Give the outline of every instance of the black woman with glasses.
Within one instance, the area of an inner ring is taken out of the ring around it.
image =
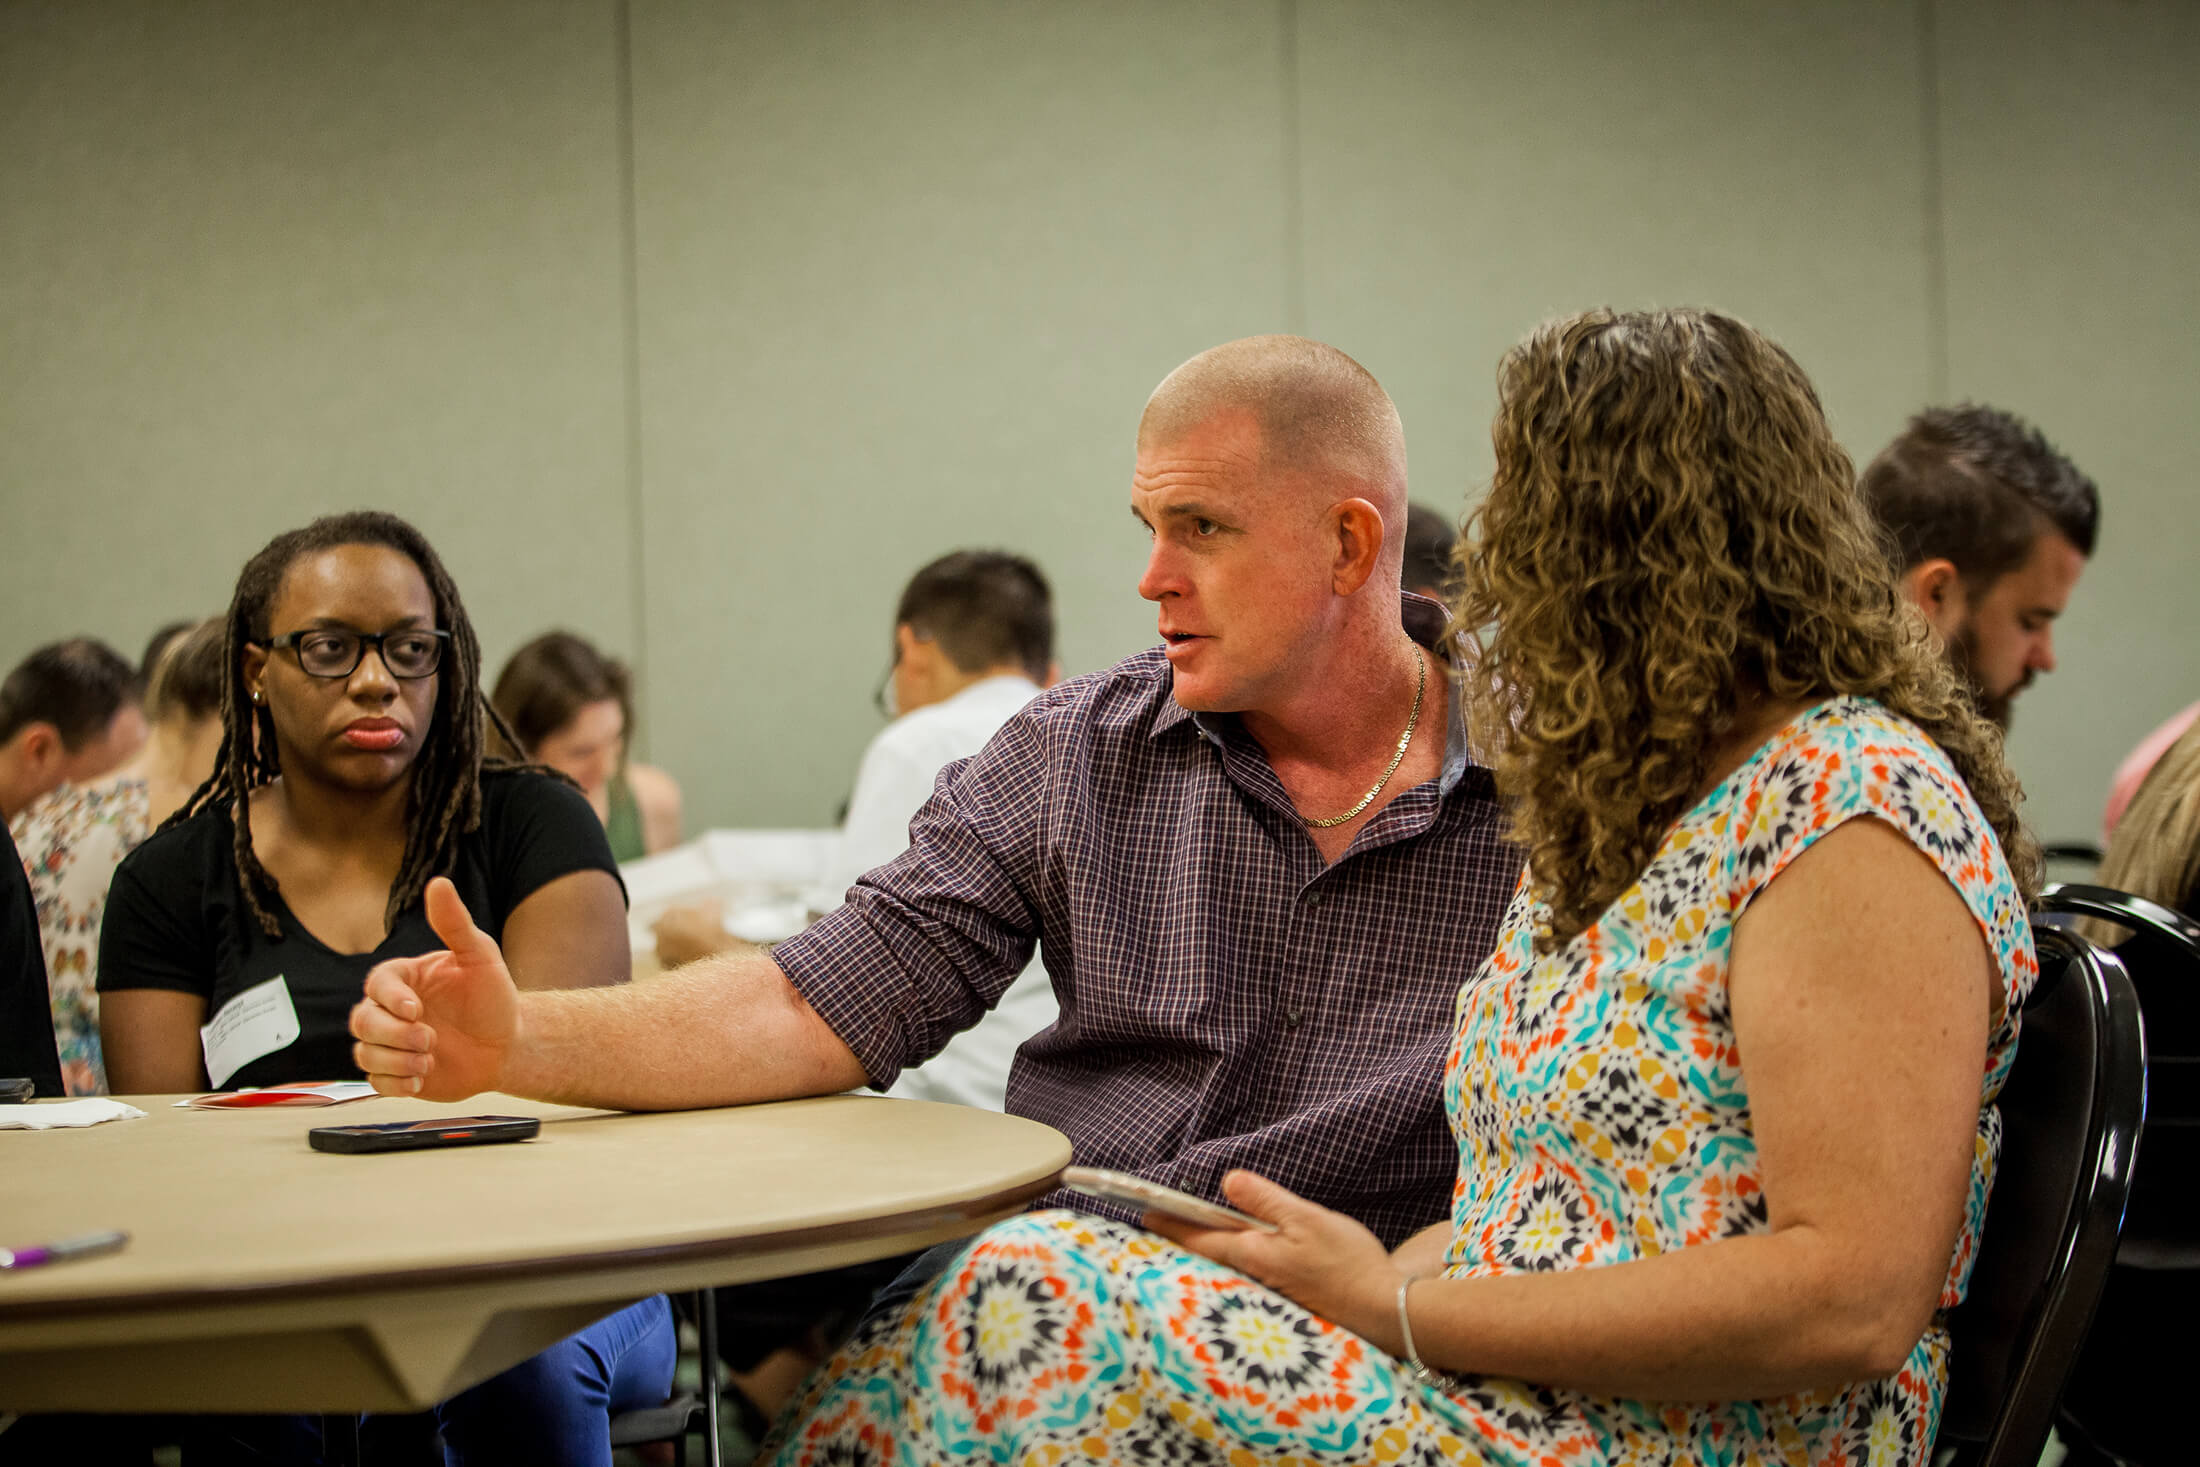
[[[100,951],[101,1029],[113,1091],[145,1094],[356,1078],[346,1018],[375,962],[441,947],[424,914],[422,893],[431,876],[447,875],[499,934],[525,987],[566,988],[627,967],[625,900],[601,824],[580,792],[555,772],[485,759],[489,729],[505,732],[480,690],[480,649],[456,588],[421,533],[392,515],[364,512],[328,517],[276,538],[243,568],[227,618],[222,751],[210,780],[119,868],[109,898]],[[450,1462],[609,1463],[607,1413],[664,1401],[675,1341],[663,1298],[630,1307],[437,1409]],[[204,1420],[210,1461],[255,1448],[275,1462],[319,1461],[318,1423],[300,1417]],[[267,1017],[216,1028],[204,1043],[200,1027],[240,1001]]]

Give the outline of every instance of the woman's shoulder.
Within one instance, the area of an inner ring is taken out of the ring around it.
[[[1850,695],[1828,700],[1792,721],[1749,781],[1734,826],[1745,872],[1772,872],[1823,835],[1854,817],[1869,816],[1885,821],[1951,873],[1951,879],[1997,876],[2001,871],[1997,845],[1991,826],[1948,757],[1919,725],[1872,699]]]
[[[560,808],[575,802],[594,819],[594,813],[577,786],[560,774],[533,765],[485,765],[479,775],[484,825],[496,817],[533,811],[545,807]]]
[[[142,824],[148,805],[147,781],[133,776],[113,776],[85,784],[65,784],[35,802],[18,817],[11,832],[18,846],[27,856],[32,844],[65,843],[91,827],[104,824]]]
[[[1937,745],[1918,724],[1875,699],[1859,694],[1845,694],[1824,701],[1798,720],[1819,737],[1859,740],[1912,747],[1944,762]]]
[[[1758,783],[1791,787],[1806,783],[1818,799],[1862,799],[1889,783],[1906,784],[1921,780],[1962,790],[1961,780],[1943,751],[1919,725],[1872,699],[1857,695],[1842,695],[1818,704],[1793,720],[1782,732],[1761,771]]]
[[[646,764],[628,764],[626,776],[642,821],[644,845],[647,852],[656,852],[678,844],[682,835],[683,814],[681,790],[668,772]]]
[[[1811,843],[1856,817],[1872,817],[1897,833],[1940,871],[1972,910],[2014,994],[2020,994],[2035,972],[2025,904],[1991,823],[1943,749],[1916,723],[1870,698],[1848,695],[1823,704],[1799,721],[1791,755],[1766,776],[1765,788],[1743,838],[1741,869],[1746,878],[1754,868],[1765,880]]]
[[[18,854],[35,879],[39,870],[64,860],[76,834],[86,822],[84,792],[81,787],[64,786],[35,800],[9,824],[9,834]]]
[[[599,842],[602,838],[602,822],[577,786],[560,774],[529,766],[490,766],[483,769],[480,782],[482,813],[478,837],[493,849],[508,849],[516,843],[527,845],[546,838],[553,840],[591,836]]]
[[[680,786],[668,772],[654,766],[629,762],[625,775],[638,803],[646,815],[655,811],[678,811],[681,800]]]
[[[106,908],[110,925],[132,913],[164,921],[195,922],[206,912],[228,908],[235,899],[238,879],[233,824],[226,809],[210,806],[164,826],[123,855],[114,870]]]
[[[209,872],[234,868],[234,825],[227,809],[219,805],[209,805],[185,817],[172,820],[140,842],[124,862],[141,869],[179,870],[196,869]]]
[[[617,878],[617,868],[602,823],[579,788],[561,776],[528,767],[485,768],[482,777],[482,825],[473,838],[492,907],[501,915],[510,913],[528,895],[554,878],[576,870],[601,870]]]

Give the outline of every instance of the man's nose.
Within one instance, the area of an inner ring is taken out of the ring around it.
[[[1170,560],[1169,547],[1157,541],[1150,553],[1146,567],[1138,585],[1138,591],[1142,598],[1157,602],[1166,594],[1181,589],[1178,576]]]
[[[2056,668],[2056,663],[2051,630],[2043,630],[2036,639],[2029,665],[2038,672],[2053,672]]]

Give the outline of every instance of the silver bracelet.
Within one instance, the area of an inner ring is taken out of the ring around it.
[[[1411,1367],[1414,1378],[1423,1385],[1440,1386],[1443,1378],[1441,1373],[1428,1366],[1420,1359],[1411,1328],[1408,1307],[1408,1291],[1412,1283],[1417,1281],[1416,1276],[1409,1275],[1401,1279],[1396,1295],[1396,1309],[1406,1357]]]

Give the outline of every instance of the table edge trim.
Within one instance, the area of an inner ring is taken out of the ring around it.
[[[518,1279],[566,1277],[659,1263],[680,1262],[860,1241],[1013,1211],[1055,1189],[1061,1168],[1057,1167],[1042,1177],[968,1200],[888,1215],[758,1233],[605,1251],[278,1281],[0,1303],[0,1325],[179,1309],[248,1306],[301,1298],[330,1298],[410,1290],[428,1291]]]

